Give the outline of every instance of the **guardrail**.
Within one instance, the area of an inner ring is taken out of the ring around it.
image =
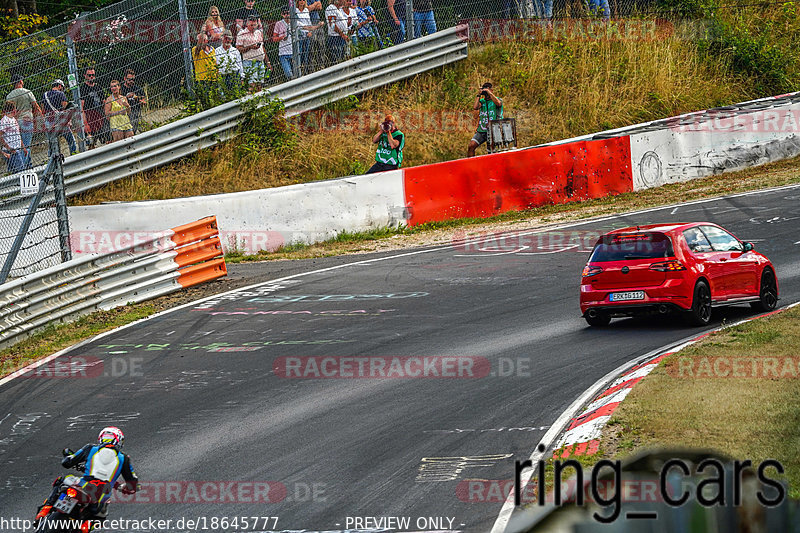
[[[67,158],[64,163],[64,172],[68,197],[116,180],[166,164],[234,137],[242,114],[241,105],[257,95],[223,104],[214,108],[121,141]],[[271,88],[261,93],[283,100],[287,118],[316,108],[351,94],[355,94],[413,76],[419,73],[457,61],[467,56],[467,25],[461,25],[382,50],[354,58],[331,67]],[[18,186],[19,176],[13,175],[0,180],[0,196],[9,195]],[[17,196],[3,201],[0,208],[17,207],[27,201],[27,197]]]
[[[227,272],[218,235],[216,217],[211,216],[185,225],[172,228],[141,242],[133,244],[111,253],[85,256],[18,279],[0,286],[0,349],[19,341],[50,324],[70,322],[81,316],[97,310],[106,310],[130,303],[136,303],[225,276]]]

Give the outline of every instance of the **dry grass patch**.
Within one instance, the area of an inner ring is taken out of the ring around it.
[[[756,465],[767,458],[777,459],[785,467],[793,498],[800,496],[800,370],[800,352],[800,307],[777,315],[749,322],[712,335],[703,341],[669,357],[631,392],[615,413],[611,426],[617,442],[628,441],[632,445],[618,448],[618,456],[652,446],[715,448],[738,459],[752,459]],[[773,374],[771,360],[779,361]]]

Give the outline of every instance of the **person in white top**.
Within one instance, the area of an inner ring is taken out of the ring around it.
[[[237,88],[241,88],[245,76],[243,67],[241,54],[236,47],[232,46],[233,40],[232,34],[229,30],[225,30],[222,39],[222,45],[215,49],[215,57],[219,73],[224,84],[224,90],[230,96],[238,96]]]
[[[341,8],[347,0],[332,0],[330,5],[325,10],[328,31],[327,44],[330,63],[336,63],[345,57],[345,50],[350,40],[348,33],[347,17]]]
[[[14,173],[25,169],[27,160],[25,148],[23,148],[19,125],[16,118],[16,105],[11,101],[6,101],[3,108],[3,116],[0,120],[0,146],[2,149],[2,155],[6,160],[8,173]]]

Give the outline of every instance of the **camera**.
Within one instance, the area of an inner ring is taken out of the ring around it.
[[[384,121],[381,125],[383,131],[387,133],[391,131],[393,126],[393,122],[389,121]]]

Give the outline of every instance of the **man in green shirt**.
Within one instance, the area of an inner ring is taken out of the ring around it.
[[[387,115],[382,123],[379,124],[379,130],[373,138],[372,142],[379,145],[375,157],[376,162],[367,172],[367,174],[372,173],[398,169],[401,165],[403,156],[402,151],[404,147],[404,135],[395,125],[392,115]]]
[[[476,97],[473,109],[479,111],[479,123],[475,134],[469,143],[467,156],[471,157],[475,156],[475,151],[477,147],[488,141],[488,125],[490,120],[498,120],[503,118],[503,101],[492,92],[492,84],[486,81],[481,88]]]

